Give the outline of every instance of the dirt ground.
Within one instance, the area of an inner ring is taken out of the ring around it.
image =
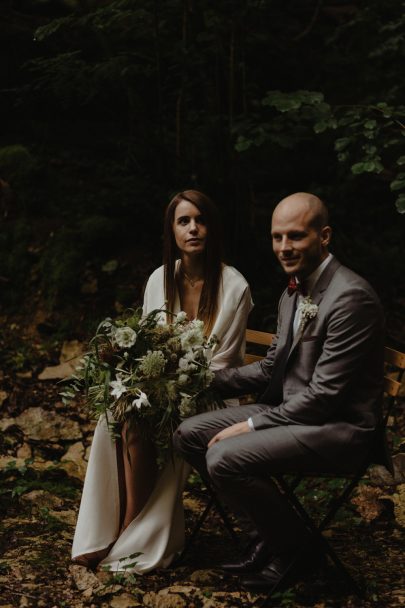
[[[0,375],[1,434],[0,439],[0,608],[23,607],[54,608],[121,608],[143,606],[162,608],[200,608],[263,606],[264,596],[246,593],[236,577],[225,575],[218,566],[221,562],[234,558],[238,551],[229,537],[218,514],[213,509],[183,563],[175,567],[141,576],[87,570],[70,562],[70,549],[94,424],[80,405],[64,406],[59,395],[61,386],[56,379],[39,379],[46,366],[56,367],[62,364],[60,359],[61,343],[25,330],[15,322],[2,318],[4,330],[1,338]],[[402,455],[397,454],[398,479],[394,480],[382,471],[373,472],[349,509],[344,511],[333,526],[326,531],[327,537],[354,577],[364,586],[365,598],[352,596],[331,563],[319,574],[272,597],[268,606],[327,608],[364,608],[377,607],[398,608],[405,604],[404,563],[404,484]],[[195,475],[188,484],[184,499],[188,534],[204,506],[207,498]],[[403,433],[403,416],[398,409],[392,436],[396,452],[400,452]],[[331,488],[324,485],[316,489],[311,485],[304,488],[308,503],[316,494],[318,504],[322,505]],[[73,346],[65,343],[66,353]],[[240,532],[241,546],[245,540]]]

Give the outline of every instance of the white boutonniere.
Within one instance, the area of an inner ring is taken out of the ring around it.
[[[298,305],[298,310],[300,314],[300,329],[302,332],[307,322],[316,316],[318,312],[318,306],[315,304],[313,304],[310,296],[306,296]]]

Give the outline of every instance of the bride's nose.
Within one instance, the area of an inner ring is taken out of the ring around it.
[[[196,234],[198,231],[198,226],[195,220],[192,219],[190,222],[189,229],[190,233]]]

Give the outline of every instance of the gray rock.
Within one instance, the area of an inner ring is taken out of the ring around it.
[[[32,490],[32,491],[21,496],[21,500],[26,503],[29,503],[37,510],[44,507],[50,508],[61,507],[63,504],[63,500],[59,497],[48,492],[43,490]]]
[[[67,472],[69,476],[74,477],[82,481],[83,481],[85,476],[87,465],[85,458],[85,450],[84,446],[82,442],[78,442],[69,447],[69,448],[65,454],[61,459],[61,467]]]
[[[26,436],[34,440],[56,442],[60,440],[74,440],[81,439],[82,436],[78,422],[65,417],[52,411],[47,411],[40,407],[33,407],[26,410],[19,416],[15,418],[15,424],[20,427]]]
[[[151,592],[145,594],[143,598],[143,604],[151,608],[186,608],[190,603],[177,594],[168,593],[168,589],[163,589],[157,593]]]
[[[144,605],[141,603],[128,593],[123,594],[112,597],[109,604],[111,608],[136,608]]]
[[[201,586],[217,586],[219,582],[223,579],[223,575],[213,570],[206,570],[200,569],[202,570],[197,570],[192,573],[190,577],[190,581],[196,585]]]

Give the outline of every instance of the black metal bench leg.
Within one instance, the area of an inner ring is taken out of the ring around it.
[[[194,527],[190,536],[186,541],[184,549],[172,565],[177,566],[182,562],[189,551],[201,529],[202,526],[206,520],[209,513],[213,506],[216,508],[223,521],[225,528],[228,532],[231,538],[238,547],[239,543],[239,540],[237,535],[234,530],[229,518],[222,505],[217,497],[215,492],[209,483],[205,482],[207,490],[210,496],[209,500],[203,512],[198,519]]]
[[[322,534],[322,532],[331,520],[343,501],[339,501],[339,504],[324,518],[319,527],[317,527],[307,513],[294,493],[290,491],[288,484],[282,478],[278,478],[278,483],[311,532],[313,536],[318,542],[319,546],[325,555],[329,556],[332,561],[345,580],[348,586],[356,595],[363,596],[364,592],[358,584],[356,580],[352,577],[334,550]],[[285,581],[289,573],[304,551],[303,547],[293,559],[289,566],[275,587],[271,590],[271,594]],[[345,497],[350,494],[351,490],[344,493]]]
[[[179,556],[175,561],[173,565],[178,566],[184,559],[184,558],[189,551],[195,539],[200,531],[202,526],[207,518],[208,514],[214,503],[214,497],[211,495],[209,500],[203,512],[200,516],[190,536],[186,542],[183,550]]]

